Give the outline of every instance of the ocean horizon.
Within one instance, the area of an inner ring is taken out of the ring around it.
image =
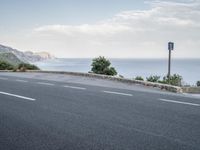
[[[162,77],[167,75],[168,69],[168,59],[139,59],[125,58],[127,59],[121,58],[110,58],[111,65],[117,70],[118,74],[123,76],[126,78],[133,78],[137,76],[142,76],[145,80],[147,76],[153,75],[157,75]],[[82,72],[86,73],[90,71],[91,69],[92,58],[55,58],[57,59],[48,60],[40,62],[34,63],[38,66],[43,70],[56,71],[63,71]],[[171,74],[178,74],[182,76],[183,78],[184,84],[186,84],[195,85],[198,80],[200,80],[200,59],[174,59],[172,60],[171,69]]]

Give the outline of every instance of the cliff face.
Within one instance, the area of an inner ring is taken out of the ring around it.
[[[46,52],[36,52],[38,53],[33,53],[38,56],[39,56],[43,59],[54,59],[55,57],[50,54]]]
[[[47,52],[35,53],[29,51],[27,52],[23,52],[16,49],[14,49],[10,47],[2,45],[0,45],[0,53],[11,53],[15,55],[20,61],[27,62],[31,62],[29,63],[34,62],[41,61],[54,58],[53,56],[52,56],[48,53]]]

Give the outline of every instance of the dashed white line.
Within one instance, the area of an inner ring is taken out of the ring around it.
[[[82,90],[86,90],[87,89],[82,87],[70,86],[66,85],[63,87],[69,88]]]
[[[6,78],[0,77],[1,80],[8,80],[8,78]]]
[[[175,103],[187,105],[198,106],[200,106],[200,104],[192,103],[179,101],[174,100],[162,99],[158,99],[158,100],[166,102]]]
[[[24,82],[24,83],[29,81],[23,80],[15,80],[18,82]]]
[[[37,82],[37,84],[44,85],[53,86],[55,85],[51,83],[41,82]]]
[[[102,91],[102,92],[110,94],[113,94],[127,96],[134,96],[132,94],[124,93],[111,91]]]
[[[0,91],[0,95],[1,94],[14,97],[23,99],[33,101],[37,100],[32,98],[31,98],[19,95],[9,93]]]

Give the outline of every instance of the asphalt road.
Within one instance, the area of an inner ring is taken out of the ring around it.
[[[62,82],[29,78],[21,78],[13,76],[2,76],[0,73],[0,150],[200,150],[200,99],[173,94],[165,94],[157,92],[149,92],[116,88],[106,87],[66,82]]]

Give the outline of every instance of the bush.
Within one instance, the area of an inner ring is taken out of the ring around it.
[[[183,80],[182,76],[178,75],[179,74],[175,74],[171,76],[168,78],[166,75],[163,79],[163,81],[164,83],[176,86],[182,86],[182,80]]]
[[[137,76],[133,79],[137,80],[144,81],[143,77],[139,76]]]
[[[199,87],[200,87],[200,81],[197,81],[196,85]]]
[[[14,66],[9,63],[4,61],[0,61],[0,70],[10,70],[14,69]]]
[[[13,68],[13,72],[17,72],[17,68],[15,68],[17,67]]]
[[[111,67],[110,68],[106,68],[104,71],[106,75],[112,75],[110,76],[117,75],[117,73],[115,69],[116,68]]]
[[[145,78],[148,80],[146,81],[153,82],[158,82],[160,78],[160,76],[152,76]]]
[[[110,67],[111,64],[109,60],[108,60],[104,57],[100,56],[100,57],[93,59],[92,63],[91,67],[92,66],[91,72],[92,71],[93,73],[100,74],[110,75],[112,76],[117,75],[117,73],[114,67]]]
[[[119,78],[124,78],[124,76],[123,75],[119,75]]]
[[[18,65],[18,69],[21,71],[32,70],[38,70],[40,69],[36,66],[31,64],[25,63],[21,63]]]
[[[163,80],[159,80],[158,83],[165,84],[169,84],[167,82]]]

